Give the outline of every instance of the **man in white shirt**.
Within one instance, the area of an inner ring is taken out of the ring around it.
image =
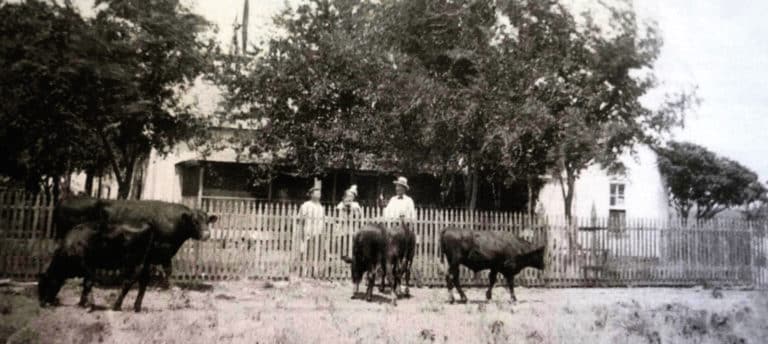
[[[406,193],[409,189],[407,178],[400,176],[394,182],[396,190],[396,195],[390,199],[383,212],[384,217],[389,220],[399,219],[401,218],[408,221],[414,221],[416,218],[416,212],[414,202]]]

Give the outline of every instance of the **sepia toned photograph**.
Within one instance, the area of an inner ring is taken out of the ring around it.
[[[758,344],[768,342],[768,100],[768,2],[705,0],[0,0],[0,343],[275,344],[335,343],[706,344]]]

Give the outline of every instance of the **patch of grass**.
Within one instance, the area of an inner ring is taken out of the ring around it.
[[[96,322],[86,326],[82,328],[78,337],[81,338],[80,343],[100,343],[104,342],[104,337],[109,334],[109,328],[104,323],[100,322]]]
[[[490,333],[490,336],[486,338],[490,338],[492,343],[510,343],[510,337],[506,332],[504,322],[500,320],[495,320],[490,324],[488,329]]]
[[[303,343],[299,335],[295,329],[291,328],[282,328],[279,332],[274,339],[274,343],[279,344],[294,344]]]
[[[44,343],[37,331],[28,327],[24,327],[14,333],[8,338],[6,343],[11,344],[31,344]]]
[[[435,342],[435,338],[436,338],[434,331],[431,329],[422,329],[419,334],[419,338],[421,341],[428,342]]]
[[[422,313],[423,312],[438,313],[442,313],[445,309],[445,302],[442,300],[434,296],[432,296],[421,308]]]
[[[13,311],[13,307],[11,303],[10,299],[4,299],[0,300],[0,315],[10,315]]]

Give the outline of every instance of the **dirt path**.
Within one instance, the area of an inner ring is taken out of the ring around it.
[[[100,311],[89,313],[75,306],[80,288],[71,283],[60,294],[63,305],[54,309],[39,309],[34,296],[34,287],[18,288],[0,288],[0,342],[21,343],[369,343],[669,343],[762,343],[768,336],[768,293],[755,291],[722,291],[723,298],[715,298],[711,290],[697,289],[518,289],[518,303],[508,303],[508,292],[501,287],[494,290],[496,301],[485,302],[483,289],[469,289],[470,304],[446,304],[447,294],[444,289],[412,289],[413,298],[400,301],[397,307],[390,306],[380,295],[373,304],[351,299],[351,285],[344,283],[304,281],[295,283],[233,282],[212,284],[200,290],[175,288],[169,291],[150,290],[145,299],[145,311],[139,314],[128,311],[132,306],[134,291],[126,300],[124,312]],[[105,305],[115,298],[116,289],[96,289],[96,301]]]

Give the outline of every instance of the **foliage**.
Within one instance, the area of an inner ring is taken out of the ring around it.
[[[747,206],[765,199],[766,195],[766,187],[759,182],[756,174],[746,167],[732,160],[719,156],[703,147],[692,143],[682,142],[669,142],[667,147],[658,149],[659,157],[659,168],[667,183],[671,201],[679,216],[684,219],[688,218],[691,210],[695,210],[695,219],[700,220],[711,219],[720,212],[726,209],[737,206]]]
[[[9,160],[15,159],[20,163],[4,173],[34,181],[44,176],[57,178],[78,170],[100,171],[108,165],[119,183],[118,197],[129,197],[134,172],[139,161],[146,158],[153,147],[161,152],[193,134],[199,124],[188,107],[181,102],[181,95],[198,76],[208,71],[214,42],[203,35],[211,27],[203,18],[192,13],[177,0],[152,1],[100,0],[95,3],[97,11],[95,18],[86,20],[72,7],[37,1],[28,1],[18,4],[7,4],[2,7],[2,36],[3,90],[1,94],[3,120],[12,124],[6,132],[0,133],[2,140],[14,143],[6,146]],[[20,141],[16,139],[21,128],[29,128]]]
[[[652,143],[681,120],[680,113],[669,106],[654,112],[639,101],[655,84],[651,71],[661,43],[653,26],[642,32],[631,9],[609,7],[612,18],[609,28],[601,28],[587,15],[578,18],[558,2],[522,1],[397,1],[312,0],[282,12],[274,21],[283,34],[257,46],[253,54],[221,56],[217,80],[225,89],[224,121],[244,123],[255,130],[242,142],[252,154],[277,164],[295,165],[300,174],[318,174],[332,167],[358,167],[364,164],[407,172],[426,172],[444,176],[464,174],[468,205],[473,208],[479,178],[540,185],[540,176],[550,171],[556,176],[565,176],[564,197],[569,211],[573,184],[583,168],[598,161],[615,168],[617,156],[638,143]],[[669,104],[687,108],[692,98],[685,95]]]
[[[3,4],[0,8],[0,82],[0,144],[0,173],[24,182],[30,190],[40,187],[42,182],[65,174],[69,171],[88,168],[98,160],[99,152],[95,149],[95,142],[87,133],[88,129],[78,119],[77,111],[83,90],[80,82],[89,67],[84,56],[89,49],[85,47],[88,34],[87,23],[75,12],[69,8],[56,7],[39,1],[28,1],[21,4]]]

